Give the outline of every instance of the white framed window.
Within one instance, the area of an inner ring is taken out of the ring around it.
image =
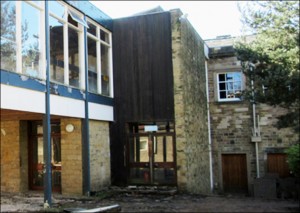
[[[96,22],[89,18],[85,19],[83,14],[62,1],[48,1],[49,6],[50,56],[50,81],[55,83],[62,84],[85,90],[85,81],[84,28],[87,27],[88,61],[89,91],[95,93],[110,97],[113,97],[112,49],[112,34]],[[45,14],[45,1],[3,1],[1,3],[1,69],[8,71],[20,73],[35,78],[46,79],[46,70]]]
[[[36,78],[45,79],[45,72],[44,68],[45,60],[45,42],[44,44],[45,36],[44,30],[45,25],[44,12],[44,1],[1,1],[1,69],[24,74]]]
[[[87,19],[87,23],[89,27],[87,30],[88,56],[88,69],[89,91],[94,93],[98,93],[106,96],[113,97],[113,84],[112,80],[113,76],[112,71],[112,38],[111,33],[95,22],[91,19]]]
[[[241,95],[243,87],[243,81],[242,72],[225,72],[223,73],[217,73],[217,97],[218,101],[241,101]]]
[[[84,26],[88,27],[83,19],[83,15],[69,7],[68,5],[61,2],[55,1],[49,1],[49,18],[50,40],[50,80],[55,82],[60,83],[71,86],[76,88],[85,89],[84,78],[84,41],[83,32]]]

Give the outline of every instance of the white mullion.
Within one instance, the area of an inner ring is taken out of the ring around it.
[[[110,47],[111,45],[109,43],[105,42],[102,40],[100,40],[101,44],[106,45],[104,46]]]
[[[98,38],[97,43],[97,47],[96,45],[97,51],[97,60],[96,64],[97,68],[97,89],[99,94],[102,94],[102,74],[101,57],[101,50],[100,33],[100,29],[98,25],[96,26],[97,31],[96,34]]]
[[[87,37],[89,37],[94,40],[99,41],[99,39],[95,36],[89,33],[87,33]]]
[[[65,15],[65,21],[63,25],[63,33],[64,51],[64,84],[69,85],[69,53],[68,36],[68,29],[67,16]],[[65,14],[67,13],[67,8],[65,5]]]
[[[85,72],[87,72],[87,70],[85,70],[85,51],[84,38],[83,27],[85,26],[80,25],[79,28],[81,30],[77,31],[78,35],[78,39],[79,45],[78,43],[79,49],[78,57],[79,63],[79,87],[84,90],[89,88],[85,88]]]
[[[40,78],[45,79],[46,79],[46,42],[43,41],[46,41],[45,34],[45,11],[44,9],[40,11],[40,38],[39,42],[40,48],[40,55],[39,68],[39,72]],[[44,4],[45,6],[45,2],[43,2]]]
[[[63,23],[67,22],[64,20],[66,19],[64,19],[49,11],[49,15]]]
[[[219,77],[220,73],[218,73],[217,76],[217,89],[218,97],[218,101],[222,100],[221,99],[220,96],[220,89],[219,85],[220,81],[219,83]]]
[[[38,5],[34,3],[32,2],[34,1],[24,1],[33,7],[40,10],[43,10],[42,6]],[[43,3],[45,2],[41,1],[39,2]]]
[[[109,57],[108,55],[109,59],[108,58],[109,62],[109,95],[110,97],[114,97],[113,84],[113,68],[112,53],[112,44],[109,48]],[[112,35],[111,33],[107,34],[109,35],[109,42],[111,45],[112,41]]]
[[[22,1],[18,1],[14,2],[16,3],[16,72],[18,73],[22,73],[22,16],[21,11],[22,13],[21,6]]]

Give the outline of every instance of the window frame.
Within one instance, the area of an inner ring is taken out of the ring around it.
[[[220,75],[224,74],[224,75],[232,73],[238,73],[242,76],[240,76],[241,81],[240,79],[241,92],[243,91],[244,87],[244,76],[242,72],[243,71],[237,70],[233,70],[235,71],[228,71],[220,72],[216,73],[215,80],[216,78],[216,100],[219,102],[238,102],[242,101],[242,98],[235,97],[233,98],[221,98],[220,93],[222,91],[228,91],[227,86],[224,87],[226,87],[225,90],[220,90],[220,83],[225,83],[226,86],[228,82],[231,82],[225,79],[224,81],[220,81],[219,78]],[[238,82],[233,79],[232,83],[237,82]]]
[[[85,60],[87,60],[85,53],[85,44],[85,40],[90,38],[96,41],[96,45],[97,61],[96,65],[97,77],[97,94],[113,98],[114,95],[113,90],[113,77],[112,42],[112,32],[102,26],[97,22],[90,18],[85,14],[63,1],[54,1],[62,6],[61,13],[63,13],[62,17],[49,9],[48,19],[51,17],[61,23],[63,27],[62,33],[63,33],[63,52],[62,56],[64,60],[63,72],[64,80],[60,82],[60,81],[54,79],[50,79],[51,82],[82,90],[89,89],[85,87],[85,72],[89,72],[89,70],[85,70]],[[45,1],[15,1],[15,22],[16,28],[15,37],[15,41],[10,41],[16,43],[16,49],[14,52],[16,60],[15,69],[10,71],[38,79],[45,80],[46,78],[46,45],[45,38],[46,40],[45,27]],[[23,2],[35,8],[39,13],[40,19],[39,28],[40,38],[39,42],[40,48],[40,61],[39,65],[38,76],[32,76],[23,72],[22,67],[23,62],[22,55],[22,20],[22,6]],[[69,78],[70,69],[69,68],[69,28],[76,30],[78,34],[78,57],[79,79],[79,87],[70,85]],[[109,78],[109,90],[108,94],[103,94],[101,78],[102,77],[101,60],[101,44],[108,48],[107,70],[107,74]],[[88,23],[90,23],[96,26],[96,36],[87,31],[86,37],[85,39],[84,30],[89,28]],[[68,21],[68,15],[75,22],[77,26]],[[101,39],[101,32],[106,33],[102,41]]]
[[[97,23],[93,20],[90,18],[88,16],[86,22],[96,26],[96,36],[91,33],[87,31],[87,39],[89,38],[94,40],[95,42],[96,40],[96,62],[97,82],[97,93],[105,96],[107,96],[103,94],[102,87],[102,77],[103,71],[102,73],[101,58],[101,45],[103,45],[108,48],[108,67],[109,87],[109,97],[113,97],[113,74],[112,69],[113,71],[112,58],[112,33]],[[101,39],[101,31],[102,31],[108,35],[108,42],[105,41]]]

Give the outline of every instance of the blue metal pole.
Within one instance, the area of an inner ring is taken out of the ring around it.
[[[45,1],[45,39],[46,45],[45,43],[46,51],[46,83],[45,104],[45,113],[43,125],[44,127],[44,160],[45,164],[44,173],[44,207],[50,207],[52,203],[51,197],[52,195],[52,190],[51,177],[52,173],[51,168],[51,136],[50,115],[50,84],[49,80],[50,76],[49,77],[50,59],[50,51],[49,24],[48,13],[49,15],[48,6],[48,1]],[[49,206],[46,205],[48,204]]]
[[[83,193],[88,196],[89,196],[90,190],[90,157],[89,136],[89,119],[88,98],[88,62],[87,41],[87,29],[88,28],[84,27],[84,53],[85,65],[84,69],[85,77],[85,109],[84,130],[84,135],[82,143],[83,143],[82,147],[83,147],[82,153],[83,159],[83,187]],[[84,16],[84,20],[86,21],[86,16]]]

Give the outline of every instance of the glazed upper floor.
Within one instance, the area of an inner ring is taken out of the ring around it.
[[[17,74],[42,81],[46,79],[46,68],[48,59],[50,64],[49,69],[49,73],[50,81],[59,87],[66,87],[71,89],[86,90],[85,80],[87,75],[88,81],[88,91],[92,94],[113,98],[113,73],[112,50],[112,19],[96,7],[87,1],[1,1],[1,71],[10,74],[16,73]],[[46,57],[46,45],[49,45],[49,58]],[[48,4],[48,15],[45,15],[46,11],[46,4]],[[48,41],[45,40],[48,35]]]

